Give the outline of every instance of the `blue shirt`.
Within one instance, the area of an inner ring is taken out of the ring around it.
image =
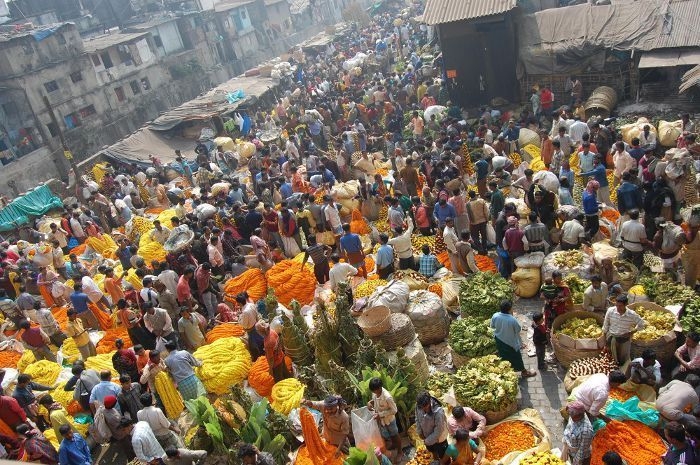
[[[292,187],[290,183],[284,182],[280,187],[280,193],[284,199],[286,199],[292,196],[293,192]]]
[[[583,176],[593,176],[594,179],[600,183],[600,187],[605,187],[609,186],[607,178],[607,174],[605,166],[601,163],[597,164],[591,171],[583,172],[580,174]]]
[[[113,395],[117,398],[121,392],[121,387],[110,381],[100,381],[92,390],[89,399],[90,403],[97,401],[103,404],[105,397],[109,395]],[[115,406],[115,410],[116,409],[121,413],[120,406],[118,402]]]
[[[435,255],[429,254],[422,254],[419,259],[419,273],[426,277],[432,277],[435,273],[441,266]]]
[[[517,351],[519,351],[521,347],[520,333],[521,329],[520,325],[515,317],[511,314],[503,313],[499,311],[492,316],[490,325],[494,332],[494,336],[504,343],[512,347]]]
[[[634,148],[630,147],[627,151],[637,162],[643,157],[644,153],[644,149],[640,148],[642,147]]]
[[[565,170],[564,168],[560,168],[559,178],[565,177],[568,180],[570,188],[574,186],[574,173],[571,169]]]
[[[558,190],[559,202],[560,205],[574,205],[574,201],[572,196],[568,188],[562,187],[561,186]]]
[[[347,253],[354,253],[363,251],[360,238],[357,234],[349,233],[350,234],[345,234],[339,238],[341,250]]]
[[[642,209],[642,194],[639,188],[635,185],[624,180],[617,190],[618,211],[622,214],[632,209]]]
[[[586,215],[596,215],[598,212],[598,207],[597,198],[595,194],[589,193],[586,189],[582,196],[582,201],[584,213]]]
[[[89,301],[87,294],[80,292],[75,292],[70,295],[70,300],[74,309],[75,309],[78,314],[81,314],[89,311],[88,305]]]
[[[336,180],[335,176],[333,174],[330,170],[326,169],[320,174],[322,174],[323,180],[324,183],[328,183],[331,187],[335,184]]]
[[[478,159],[474,164],[474,165],[476,172],[477,178],[478,180],[485,179],[488,175],[488,163],[487,161],[483,159]]]
[[[120,250],[118,249],[117,253],[119,260],[122,265],[123,270],[129,270],[131,267],[130,258],[131,260],[132,254],[129,246],[124,248]]]
[[[59,449],[59,463],[62,465],[92,465],[92,460],[90,450],[84,438],[78,432],[73,432],[73,437],[71,441],[65,438],[61,441]]]
[[[378,268],[381,269],[387,268],[389,266],[394,263],[393,249],[387,244],[383,244],[385,245],[381,245],[377,252],[376,257],[376,263]]]
[[[443,206],[439,204],[435,205],[434,210],[434,218],[437,220],[439,227],[443,228],[445,226],[445,222],[447,218],[456,218],[456,210],[451,204],[447,203]]]
[[[509,141],[514,141],[518,140],[520,128],[516,126],[512,128],[506,128],[503,132],[504,137]]]
[[[175,382],[178,383],[194,375],[194,371],[193,367],[200,365],[192,355],[186,351],[182,350],[177,350],[170,353],[164,361],[165,364],[169,370]]]

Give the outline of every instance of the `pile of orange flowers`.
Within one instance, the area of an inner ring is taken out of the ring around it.
[[[494,261],[490,257],[483,255],[477,254],[479,255],[475,255],[475,262],[477,266],[481,272],[489,272],[498,273],[498,269]]]
[[[325,442],[319,433],[318,428],[312,415],[307,409],[303,408],[299,410],[304,441],[304,445],[299,449],[295,463],[297,465],[342,465],[344,461],[344,456],[335,457],[336,447]]]
[[[244,335],[245,331],[242,326],[236,323],[223,323],[216,326],[211,330],[206,333],[206,343],[209,344],[219,339],[229,337],[240,337]]]
[[[611,388],[609,394],[609,398],[612,399],[617,400],[621,402],[625,402],[636,394],[622,389],[618,387],[614,387],[616,388]]]
[[[293,299],[301,304],[306,305],[312,303],[314,298],[316,286],[316,279],[312,267],[308,266],[303,267],[297,262],[290,260],[283,260],[275,265],[266,272],[267,286],[274,290],[275,295],[281,304],[288,306]]]
[[[660,464],[662,455],[667,451],[661,438],[654,430],[640,422],[632,421],[621,422],[613,420],[597,432],[592,442],[591,465],[603,465],[602,458],[606,452],[612,450],[620,454],[628,465],[639,465]]]
[[[21,357],[20,353],[13,350],[4,350],[0,352],[0,366],[7,368],[16,368],[18,362]]]
[[[97,343],[96,349],[98,354],[104,354],[112,352],[115,348],[115,341],[118,339],[122,339],[125,348],[131,347],[133,344],[125,327],[119,327],[114,329],[110,329],[106,331],[104,337]]]
[[[238,276],[230,279],[225,283],[224,288],[226,295],[226,300],[233,302],[236,295],[246,290],[248,294],[255,302],[265,296],[267,292],[267,284],[265,276],[261,270],[256,268],[252,268],[247,270]]]
[[[515,451],[524,451],[536,446],[533,429],[528,425],[521,421],[506,421],[496,426],[485,435],[484,440],[486,448],[486,459],[493,461],[499,460],[506,455]]]
[[[429,285],[428,290],[429,291],[434,293],[441,297],[443,292],[442,288],[442,284],[438,283],[433,283]]]

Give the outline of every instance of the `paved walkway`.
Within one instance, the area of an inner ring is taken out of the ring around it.
[[[563,381],[566,371],[557,363],[548,363],[548,369],[538,372],[536,358],[529,334],[523,331],[522,338],[524,343],[523,356],[526,368],[537,372],[538,376],[526,379],[521,379],[518,400],[519,409],[530,407],[539,411],[551,435],[553,447],[561,447],[561,441],[564,425],[562,418],[559,411],[566,403],[567,394],[564,388]],[[514,302],[514,314],[520,321],[525,331],[530,327],[532,313],[542,312],[542,302],[538,299],[522,299]],[[533,356],[528,356],[524,353],[532,349]],[[547,360],[555,360],[552,354],[548,354]]]

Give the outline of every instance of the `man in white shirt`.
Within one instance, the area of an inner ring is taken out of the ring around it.
[[[223,256],[218,246],[220,241],[218,236],[213,236],[210,238],[210,242],[207,246],[207,250],[209,261],[213,269],[219,274],[223,272],[224,260]]]
[[[132,444],[137,459],[145,464],[161,463],[166,456],[164,450],[157,440],[147,421],[139,421],[131,428]]]
[[[143,302],[150,302],[154,307],[158,307],[159,304],[158,293],[152,288],[153,284],[153,275],[148,275],[143,278],[142,283],[143,287],[140,291],[140,296]]]
[[[628,172],[632,169],[637,167],[638,163],[625,149],[624,142],[618,141],[615,145],[615,153],[613,154],[614,174],[617,183],[619,183],[624,173]]]
[[[170,235],[170,229],[161,225],[160,221],[156,219],[157,220],[153,220],[154,228],[150,233],[150,239],[163,245]]]
[[[458,268],[459,258],[457,250],[457,244],[459,240],[454,228],[454,222],[453,218],[448,217],[445,222],[445,227],[443,231],[443,237],[450,261],[450,266],[453,273],[458,274],[459,272]]]
[[[54,239],[58,241],[59,245],[64,252],[67,252],[67,232],[61,228],[55,223],[50,223],[50,232],[46,234],[46,238],[49,243]]]
[[[158,276],[158,281],[162,283],[173,295],[177,295],[177,287],[179,276],[175,271],[169,269],[167,262],[163,262],[161,265],[161,270]]]
[[[643,149],[655,149],[657,144],[656,134],[650,131],[650,125],[645,125],[642,132],[639,134],[640,146]]]
[[[600,411],[605,405],[609,397],[610,389],[615,388],[626,381],[626,377],[622,372],[615,370],[606,375],[602,373],[594,374],[572,392],[572,396],[577,400],[583,403],[587,413],[594,418],[600,416]]]
[[[332,197],[328,195],[325,195],[324,198],[325,205],[323,209],[324,218],[326,222],[327,227],[331,230],[336,237],[336,243],[338,242],[337,237],[343,233],[342,224],[338,210],[333,201]]]
[[[631,339],[634,333],[644,328],[645,324],[644,320],[635,312],[627,307],[628,299],[627,294],[621,294],[617,296],[615,306],[608,309],[605,316],[602,329],[606,339],[606,343],[610,352],[617,363],[621,366],[630,359],[630,351]]]
[[[649,247],[653,245],[647,238],[645,227],[639,222],[640,210],[634,209],[627,212],[630,219],[624,222],[620,230],[620,236],[622,243],[623,251],[622,255],[623,259],[628,260],[640,269],[643,263],[643,253],[645,245]]]
[[[86,275],[82,277],[81,282],[83,292],[88,295],[90,302],[98,306],[101,310],[111,314],[111,306],[109,302],[104,294],[100,289],[96,283],[91,277]]]
[[[578,249],[585,238],[585,229],[583,225],[583,215],[579,215],[577,218],[569,220],[563,223],[561,230],[560,246],[562,250],[569,250]]]
[[[587,311],[597,311],[602,312],[607,308],[608,290],[607,284],[603,282],[600,276],[596,275],[591,277],[591,285],[588,286],[584,292],[583,303],[583,309]]]
[[[415,263],[411,240],[411,236],[414,229],[414,225],[411,218],[407,217],[408,228],[404,231],[402,226],[397,226],[394,230],[395,236],[388,241],[388,244],[393,247],[395,253],[399,259],[399,269],[403,270],[410,269],[415,269]]]
[[[357,275],[358,269],[348,263],[340,262],[340,255],[334,254],[331,258],[331,260],[334,264],[332,268],[330,269],[329,274],[330,289],[335,292],[338,283],[343,282],[348,282],[349,278]]]
[[[573,142],[578,146],[582,141],[582,136],[585,134],[590,134],[590,130],[586,122],[580,121],[579,116],[575,116],[574,121],[569,128],[569,134]]]
[[[639,384],[646,384],[655,388],[661,384],[661,367],[660,363],[656,358],[656,354],[653,349],[646,349],[642,352],[642,356],[632,360],[627,370],[627,375],[632,382]]]
[[[80,211],[74,211],[72,217],[69,222],[74,237],[81,243],[85,240],[87,236],[79,219],[80,217]]]
[[[153,405],[152,393],[145,393],[140,396],[139,400],[144,407],[137,413],[138,422],[146,422],[150,428],[157,441],[163,449],[173,447],[177,448],[182,446],[181,441],[175,432],[175,428],[166,417],[161,409]]]

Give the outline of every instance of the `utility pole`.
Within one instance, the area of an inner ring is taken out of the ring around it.
[[[71,152],[68,147],[61,127],[56,117],[52,106],[47,96],[43,95],[43,100],[50,117],[51,121],[56,129],[63,149],[63,154],[70,164],[74,174],[76,185],[80,184],[79,170],[76,162]]]

